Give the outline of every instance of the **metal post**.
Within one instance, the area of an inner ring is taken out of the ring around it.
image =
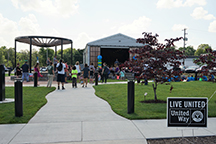
[[[20,117],[23,116],[23,95],[22,90],[23,92],[22,83],[22,79],[20,78],[15,78],[15,115],[16,117]]]
[[[16,39],[15,42],[15,67],[17,65],[16,62]]]
[[[128,114],[134,113],[134,81],[129,80],[128,83]]]
[[[29,61],[30,72],[31,74],[31,65],[32,59],[31,61],[32,48],[32,38],[30,38],[30,63]]]
[[[57,46],[55,46],[55,57],[57,54]]]
[[[98,71],[96,69],[95,74],[95,86],[99,85],[98,84]]]
[[[8,71],[8,75],[9,77],[11,73],[11,69],[9,69]]]
[[[63,59],[63,40],[61,38],[61,59]]]
[[[184,50],[184,56],[185,54],[185,47],[186,35],[186,28],[184,28],[184,37],[183,42],[184,42],[183,46]],[[185,58],[183,58],[183,63],[185,66]]]
[[[3,65],[0,65],[0,101],[4,101],[5,99],[5,70]]]
[[[72,66],[73,58],[73,45],[71,41],[71,64]]]
[[[37,79],[37,74],[39,73],[35,72],[34,75],[34,87],[37,87],[37,82],[38,84]]]

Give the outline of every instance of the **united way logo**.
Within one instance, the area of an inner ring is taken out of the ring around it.
[[[195,111],[192,113],[192,117],[193,121],[197,122],[201,122],[203,119],[203,113],[199,111]]]

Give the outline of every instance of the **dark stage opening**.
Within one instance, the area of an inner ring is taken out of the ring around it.
[[[124,63],[127,60],[129,60],[129,49],[112,48],[101,48],[102,62],[106,62],[108,66],[114,66],[114,62],[115,62],[117,58],[120,63]]]

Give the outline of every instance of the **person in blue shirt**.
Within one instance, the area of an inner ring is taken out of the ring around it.
[[[208,81],[208,78],[204,75],[203,74],[202,78],[204,81]]]
[[[214,81],[214,75],[212,73],[210,80],[213,81]]]
[[[192,74],[191,76],[187,78],[188,83],[190,81],[194,81],[195,79]]]

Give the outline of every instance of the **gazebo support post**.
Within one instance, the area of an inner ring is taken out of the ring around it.
[[[55,46],[55,56],[57,56],[57,46]]]
[[[31,56],[32,52],[32,38],[30,38],[30,63],[29,61],[30,72],[31,74],[31,64],[32,60]]]
[[[61,38],[61,59],[63,59],[63,40]]]
[[[17,64],[16,63],[16,39],[15,42],[15,68]]]
[[[71,64],[72,66],[73,58],[73,45],[71,41]]]

